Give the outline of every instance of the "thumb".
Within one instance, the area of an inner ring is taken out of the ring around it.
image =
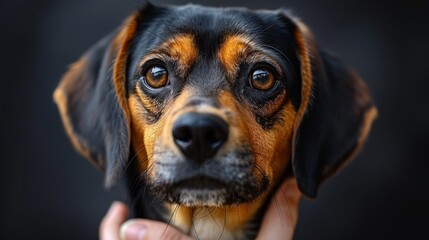
[[[289,178],[283,182],[283,183],[277,191],[274,197],[272,198],[270,203],[264,216],[260,230],[256,239],[277,239],[281,236],[286,238],[283,239],[289,240],[292,239],[298,217],[298,209],[299,201],[301,194],[299,190],[295,178]]]
[[[166,240],[191,240],[194,239],[184,234],[172,226],[165,223],[149,220],[137,219],[129,220],[122,225],[120,229],[120,236],[122,240],[157,240],[161,239]]]

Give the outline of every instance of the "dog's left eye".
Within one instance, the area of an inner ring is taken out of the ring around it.
[[[276,82],[274,74],[269,70],[267,69],[256,69],[250,74],[249,78],[249,82],[251,87],[257,90],[263,91],[267,91],[271,89],[275,86],[275,82]]]
[[[168,82],[168,74],[167,70],[163,67],[159,66],[156,65],[148,69],[146,73],[145,74],[145,80],[148,86],[152,87],[153,88],[160,88],[165,86]]]

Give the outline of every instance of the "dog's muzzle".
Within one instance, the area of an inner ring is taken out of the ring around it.
[[[229,138],[234,138],[232,127],[220,116],[210,113],[203,113],[187,112],[177,117],[173,123],[171,129],[165,134],[170,134],[173,144],[167,146],[158,141],[155,149],[149,182],[154,193],[170,202],[190,206],[216,206],[236,204],[251,201],[267,189],[269,180],[264,176],[255,176],[255,160],[253,152],[248,143],[244,141],[232,146]]]
[[[216,155],[217,152],[228,139],[228,124],[221,118],[212,114],[190,113],[186,113],[177,119],[173,126],[172,134],[175,144],[179,148],[186,158],[197,164],[200,164]]]

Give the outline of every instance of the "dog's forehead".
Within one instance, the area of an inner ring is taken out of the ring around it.
[[[190,5],[182,7],[155,7],[147,13],[142,13],[141,22],[130,49],[127,67],[128,71],[128,85],[131,92],[145,60],[158,56],[150,53],[170,54],[177,62],[179,67],[185,63],[182,72],[187,72],[192,66],[192,74],[191,78],[203,80],[205,75],[216,76],[220,79],[225,79],[224,74],[229,77],[230,72],[237,73],[237,68],[243,58],[236,58],[241,55],[242,49],[249,50],[248,45],[255,46],[274,61],[287,77],[289,91],[296,88],[296,93],[289,93],[298,97],[291,97],[296,106],[299,102],[299,76],[295,73],[299,73],[300,69],[294,37],[295,23],[282,11],[259,10],[255,11],[241,8],[217,8]],[[220,82],[212,79],[211,83]],[[214,86],[206,86],[210,88]]]
[[[154,30],[162,30],[165,36],[179,33],[188,32],[192,33],[199,37],[203,37],[208,35],[215,36],[221,36],[228,34],[235,34],[262,35],[261,33],[268,35],[285,30],[283,22],[279,21],[280,15],[278,11],[254,11],[243,8],[215,8],[190,5],[183,7],[172,7],[168,8],[156,17],[155,22],[161,22],[161,25],[155,24]]]
[[[217,8],[190,5],[182,7],[155,7],[148,16],[143,15],[142,23],[139,31],[134,39],[133,50],[131,54],[131,59],[140,59],[146,54],[162,44],[178,35],[189,34],[193,37],[200,51],[204,53],[206,57],[210,57],[210,53],[214,53],[228,35],[243,35],[248,37],[251,41],[259,43],[261,45],[272,46],[280,49],[283,53],[291,51],[289,42],[293,42],[292,38],[294,27],[293,23],[285,17],[277,11],[255,11],[239,8]]]

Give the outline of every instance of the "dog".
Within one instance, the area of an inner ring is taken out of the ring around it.
[[[251,239],[255,236],[268,199],[286,176],[294,176],[301,192],[307,197],[316,198],[319,186],[352,159],[362,146],[377,115],[377,109],[364,82],[352,71],[347,68],[332,54],[320,49],[307,26],[285,10],[250,10],[243,8],[216,8],[191,5],[181,6],[155,6],[148,3],[126,19],[122,25],[87,51],[65,74],[54,94],[66,132],[74,147],[104,173],[106,187],[112,186],[124,175],[130,197],[131,216],[148,218],[167,222],[186,233],[202,239]]]

